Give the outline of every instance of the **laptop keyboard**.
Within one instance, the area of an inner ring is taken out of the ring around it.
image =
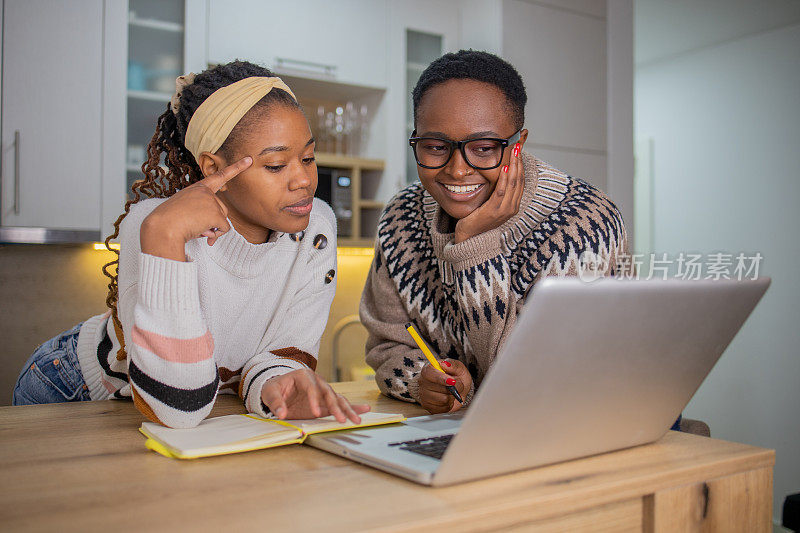
[[[423,455],[437,459],[441,459],[454,434],[433,437],[407,441],[391,443],[387,446],[398,446],[398,449],[404,450]]]

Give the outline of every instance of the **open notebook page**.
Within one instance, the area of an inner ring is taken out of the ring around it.
[[[281,425],[243,415],[227,415],[206,419],[194,428],[184,429],[175,429],[148,422],[142,424],[142,429],[150,436],[162,442],[170,448],[180,451],[182,455],[192,455],[196,453],[212,453],[215,449],[232,451],[253,446],[258,442],[265,445],[297,439],[302,436],[298,430]]]
[[[388,413],[368,412],[360,415],[361,420],[361,424],[356,424],[348,420],[343,423],[337,422],[333,416],[329,416],[315,419],[287,420],[285,422],[301,429],[305,435],[316,433],[350,428],[354,427],[378,425],[399,422],[406,418],[400,414]]]

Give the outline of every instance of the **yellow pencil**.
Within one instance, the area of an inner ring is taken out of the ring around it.
[[[405,327],[428,360],[431,365],[438,371],[446,374],[439,363],[418,333],[411,322],[405,324]],[[450,392],[453,397],[461,403],[463,403],[463,401],[455,386],[451,385],[446,385],[446,389]]]

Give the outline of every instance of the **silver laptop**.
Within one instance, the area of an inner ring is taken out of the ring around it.
[[[653,442],[663,436],[677,418],[761,298],[770,283],[769,278],[744,281],[621,280],[602,279],[588,284],[578,279],[545,279],[534,286],[514,329],[468,408],[457,413],[415,417],[396,425],[370,429],[345,431],[309,436],[306,444],[423,484],[442,486]]]

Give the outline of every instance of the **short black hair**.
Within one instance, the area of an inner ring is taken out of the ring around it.
[[[412,93],[415,126],[417,121],[417,114],[420,103],[425,93],[431,88],[441,83],[455,79],[470,79],[491,84],[499,88],[506,97],[514,118],[515,126],[519,129],[523,128],[525,107],[527,100],[527,96],[524,84],[521,77],[515,68],[505,60],[491,53],[469,49],[446,54],[432,62],[422,73]]]

